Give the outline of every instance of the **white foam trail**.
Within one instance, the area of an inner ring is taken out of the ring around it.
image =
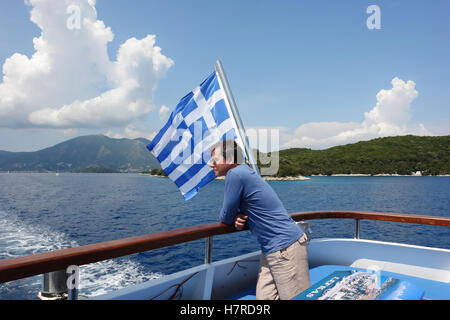
[[[52,230],[49,226],[31,225],[19,220],[15,215],[9,215],[3,211],[0,211],[0,259],[5,259],[43,252],[78,246],[77,242],[69,239],[66,234]],[[80,266],[80,295],[93,296],[104,294],[110,291],[120,289],[135,284],[161,277],[161,273],[151,273],[145,271],[142,265],[137,262],[125,257],[116,261],[112,260],[108,260],[86,265]],[[32,286],[40,286],[40,278],[37,278],[28,285]],[[8,290],[11,286],[7,283],[4,287]],[[1,297],[1,287],[0,289],[0,299]]]
[[[159,273],[146,273],[142,270],[142,266],[135,262],[128,259],[123,260],[125,261],[117,262],[110,260],[103,261],[96,263],[83,266],[80,267],[80,294],[85,294],[89,296],[96,296],[108,293],[108,292],[153,279],[159,278],[163,275]]]
[[[21,221],[15,215],[9,215],[2,211],[0,211],[0,258],[4,259],[11,258],[42,252],[54,250],[75,246],[77,245],[75,241],[70,241],[65,234],[54,231],[47,227],[27,224]]]

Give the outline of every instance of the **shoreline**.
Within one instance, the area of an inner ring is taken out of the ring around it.
[[[297,176],[293,177],[293,176],[280,177],[266,176],[262,176],[263,179],[267,181],[302,181],[311,180],[311,178],[303,176]],[[223,176],[221,177],[216,177],[215,180],[225,180],[225,177]]]
[[[436,175],[429,175],[413,174],[409,175],[391,174],[386,173],[384,174],[377,174],[373,175],[369,174],[340,174],[324,175],[322,174],[306,176],[287,176],[283,177],[265,176],[261,177],[265,180],[272,181],[304,181],[309,180],[313,177],[450,177],[450,174]],[[79,172],[65,171],[48,171],[44,172],[34,171],[0,171],[0,174],[30,173],[49,174],[56,174],[75,173]],[[149,173],[135,172],[110,172],[116,174],[119,173],[129,173],[133,174],[137,173],[151,176],[161,178],[168,178],[167,176],[157,175],[153,175]],[[217,180],[224,180],[226,177],[216,177]],[[102,173],[104,174],[109,172],[91,172],[94,173]]]
[[[338,177],[450,177],[450,175],[429,175],[413,174],[409,175],[391,174],[377,174],[373,175],[369,174],[333,174],[329,176]],[[311,177],[325,177],[328,175],[324,175],[318,174],[320,175],[311,175]]]
[[[305,181],[310,180],[314,177],[450,177],[450,175],[437,175],[433,176],[411,175],[387,174],[379,174],[375,175],[365,174],[335,174],[328,176],[329,175],[324,175],[318,174],[320,175],[302,176],[297,176],[293,177],[293,176],[280,177],[266,176],[262,176],[263,179],[267,181]],[[159,178],[168,178],[167,176],[155,175],[148,174],[152,176]],[[213,180],[225,180],[224,176],[220,177],[217,177]]]
[[[320,175],[302,176],[295,176],[297,177],[289,176],[283,177],[263,176],[262,178],[267,181],[305,181],[310,180],[314,177],[450,177],[450,175],[436,175],[432,176],[412,175],[386,174],[379,174],[375,175],[365,174],[334,174],[329,176],[325,175],[318,174]],[[149,174],[149,175],[160,178],[168,178],[167,176],[153,175]],[[216,177],[215,180],[225,180],[224,176],[220,177]]]

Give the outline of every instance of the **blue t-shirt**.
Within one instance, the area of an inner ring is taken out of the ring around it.
[[[302,236],[303,232],[288,214],[274,190],[252,169],[248,165],[242,164],[228,171],[225,181],[224,201],[222,209],[220,213],[220,218],[223,223],[230,225],[234,223],[235,216],[239,211],[248,216],[247,221],[249,228],[260,244],[263,253],[268,254],[286,248]]]

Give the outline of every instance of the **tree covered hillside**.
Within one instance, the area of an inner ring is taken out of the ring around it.
[[[387,137],[340,146],[334,147],[324,150],[314,150],[302,148],[295,148],[280,151],[280,167],[277,176],[315,175],[320,174],[324,175],[339,174],[392,174],[409,175],[414,172],[421,171],[422,175],[450,174],[450,136],[409,136]]]

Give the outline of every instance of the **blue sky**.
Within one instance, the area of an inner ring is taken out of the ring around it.
[[[247,128],[268,128],[279,130],[281,148],[298,147],[321,148],[384,136],[405,134],[450,135],[450,1],[287,1],[245,0],[211,1],[85,0],[30,0],[30,6],[18,0],[1,0],[0,5],[0,63],[3,67],[3,78],[0,85],[0,145],[0,150],[17,151],[34,151],[83,134],[106,134],[112,137],[152,137],[163,125],[168,114],[182,97],[211,73],[218,58],[222,61],[243,120]],[[71,4],[79,5],[82,19],[100,22],[93,33],[84,23],[79,30],[68,30],[65,22],[71,15],[64,11]],[[369,5],[377,5],[380,10],[381,29],[367,29],[366,21],[372,15],[365,12]],[[131,78],[140,82],[141,89],[127,89],[125,82]],[[36,51],[32,38],[40,38],[43,45]],[[122,64],[123,74],[111,72],[117,64]],[[142,74],[131,74],[133,62]],[[35,22],[30,21],[30,9],[35,10]],[[41,54],[40,59],[32,57],[38,50]],[[151,56],[146,55],[146,49],[154,50]],[[118,62],[120,47],[124,51]],[[138,106],[130,106],[137,98]],[[108,107],[112,100],[118,104]],[[93,64],[100,70],[92,71]],[[154,35],[153,41],[147,35]]]

